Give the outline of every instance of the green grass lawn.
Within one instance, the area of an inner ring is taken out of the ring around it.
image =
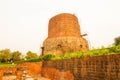
[[[0,68],[3,67],[12,67],[16,66],[16,64],[6,63],[0,63]]]

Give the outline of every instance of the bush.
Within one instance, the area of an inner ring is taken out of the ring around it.
[[[51,59],[55,57],[55,55],[49,54],[44,56],[43,57],[42,59],[46,61],[49,60],[53,60]]]
[[[120,53],[120,45],[116,46],[113,46],[109,48],[109,51],[115,53]]]
[[[31,59],[24,61],[27,62],[39,62],[43,59],[39,58],[34,58],[36,59]]]

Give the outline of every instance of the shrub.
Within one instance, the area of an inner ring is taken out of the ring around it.
[[[34,59],[29,59],[24,62],[38,62],[42,60],[42,58],[36,58]]]
[[[49,60],[53,60],[51,59],[55,57],[55,55],[49,54],[44,56],[43,57],[42,59],[46,61]]]

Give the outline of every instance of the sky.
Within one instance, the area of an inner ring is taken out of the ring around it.
[[[68,0],[70,1],[66,0],[0,0],[0,50],[8,48],[9,49],[12,51],[16,51],[17,50],[23,53],[24,54],[30,50],[30,51],[35,52],[39,54],[41,53],[41,49],[40,48],[42,45],[44,40],[47,38],[48,34],[48,23],[50,18],[58,14],[63,13],[68,13],[75,14],[77,17],[78,18],[82,34],[86,33],[89,35],[85,37],[88,41],[90,48],[95,47],[93,48],[97,48],[103,46],[107,47],[108,46],[112,45],[114,42],[114,38],[120,36],[120,0]]]

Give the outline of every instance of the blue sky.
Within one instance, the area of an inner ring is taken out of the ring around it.
[[[90,47],[96,47],[107,46],[111,45],[114,41],[114,38],[118,36],[120,36],[120,1],[118,0],[68,0],[41,0],[0,0],[0,50],[3,49],[8,48],[12,51],[18,50],[24,54],[28,51],[30,50],[37,53],[40,53],[40,47],[42,46],[43,40],[45,40],[47,38],[48,28],[48,22],[50,18],[57,14],[62,13],[69,13],[74,14],[78,17],[81,30],[82,33],[87,33],[88,35],[89,36],[85,37],[89,42],[90,43]]]

